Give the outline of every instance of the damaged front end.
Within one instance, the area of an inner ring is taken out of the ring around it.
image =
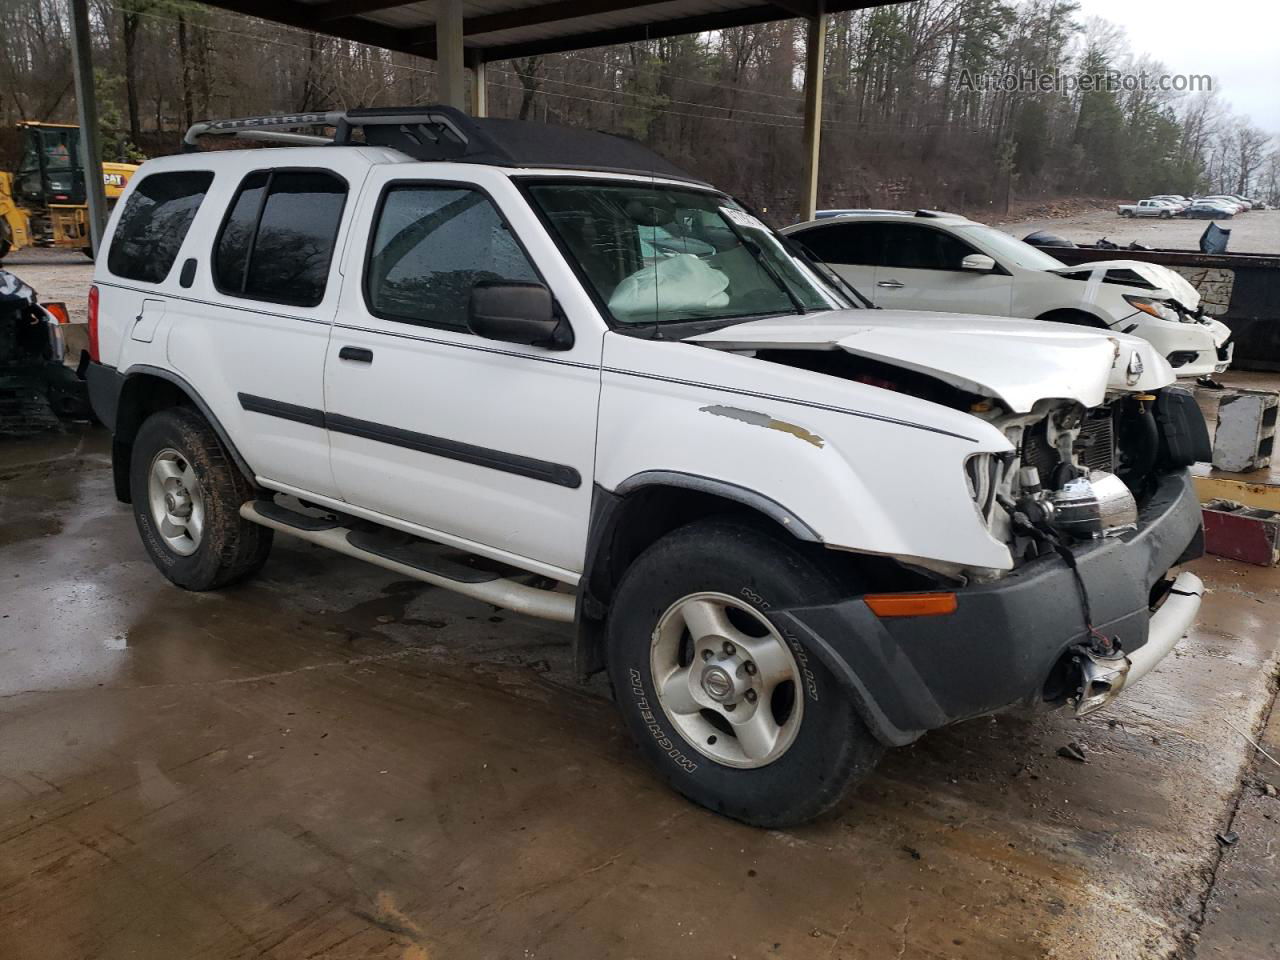
[[[61,418],[88,418],[90,411],[85,383],[64,363],[65,345],[59,320],[40,304],[34,291],[12,273],[0,269],[0,436],[25,436],[58,429]]]
[[[1082,715],[1103,707],[1162,660],[1194,620],[1204,587],[1192,573],[1169,571],[1201,553],[1200,511],[1187,466],[1209,456],[1207,430],[1191,393],[1175,386],[1171,369],[1149,345],[1129,337],[1050,331],[1025,358],[1017,354],[1019,335],[1028,347],[1040,332],[1016,326],[1016,336],[996,337],[998,324],[968,323],[951,339],[946,322],[931,328],[926,318],[904,316],[901,325],[838,329],[806,343],[779,328],[725,330],[717,339],[755,358],[917,398],[984,422],[1008,442],[966,455],[961,476],[937,472],[935,484],[964,483],[982,529],[1008,549],[1008,565],[974,566],[919,554],[881,551],[908,573],[912,598],[954,597],[919,614],[920,604],[883,604],[884,594],[854,596],[824,606],[773,611],[769,616],[781,633],[819,651],[861,706],[864,718],[885,744],[905,744],[931,728],[999,711],[1065,706]],[[856,449],[839,435],[827,439],[842,445],[857,470]],[[929,470],[928,464],[902,460],[900,471]],[[934,593],[919,594],[922,576],[932,581]]]

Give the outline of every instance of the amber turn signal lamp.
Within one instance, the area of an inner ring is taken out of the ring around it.
[[[895,593],[866,595],[863,600],[875,615],[883,618],[944,615],[954,613],[957,608],[956,593]]]
[[[44,309],[56,319],[59,324],[68,324],[70,321],[68,311],[65,303],[61,302],[46,302],[40,304]]]

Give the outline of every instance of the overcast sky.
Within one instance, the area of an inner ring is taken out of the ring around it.
[[[1280,135],[1280,3],[1270,0],[1120,0],[1079,0],[1082,19],[1097,15],[1124,28],[1135,55],[1147,53],[1162,61],[1172,73],[1212,74],[1218,96],[1239,113],[1250,114],[1255,123],[1273,134]]]

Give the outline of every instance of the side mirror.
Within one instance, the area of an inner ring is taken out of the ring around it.
[[[551,292],[540,282],[480,281],[471,288],[468,311],[468,328],[473,334],[494,340],[564,350],[573,345],[572,329],[558,316]]]
[[[990,272],[994,270],[996,266],[994,259],[990,256],[979,254],[972,254],[964,257],[961,262],[961,269],[969,271],[982,272]]]

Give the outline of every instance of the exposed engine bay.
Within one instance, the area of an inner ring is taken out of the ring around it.
[[[839,377],[906,394],[966,412],[994,425],[1007,437],[1015,450],[1004,455],[978,454],[967,460],[966,471],[971,495],[988,528],[997,539],[1009,544],[1016,562],[1026,562],[1054,549],[1054,544],[1121,535],[1136,528],[1139,510],[1151,493],[1159,467],[1184,467],[1207,455],[1208,435],[1190,393],[1174,386],[1147,393],[1110,393],[1102,405],[1089,408],[1073,400],[1042,400],[1026,413],[1010,413],[998,399],[958,388],[935,377],[878,360],[830,350],[764,350],[756,351],[755,358]]]

